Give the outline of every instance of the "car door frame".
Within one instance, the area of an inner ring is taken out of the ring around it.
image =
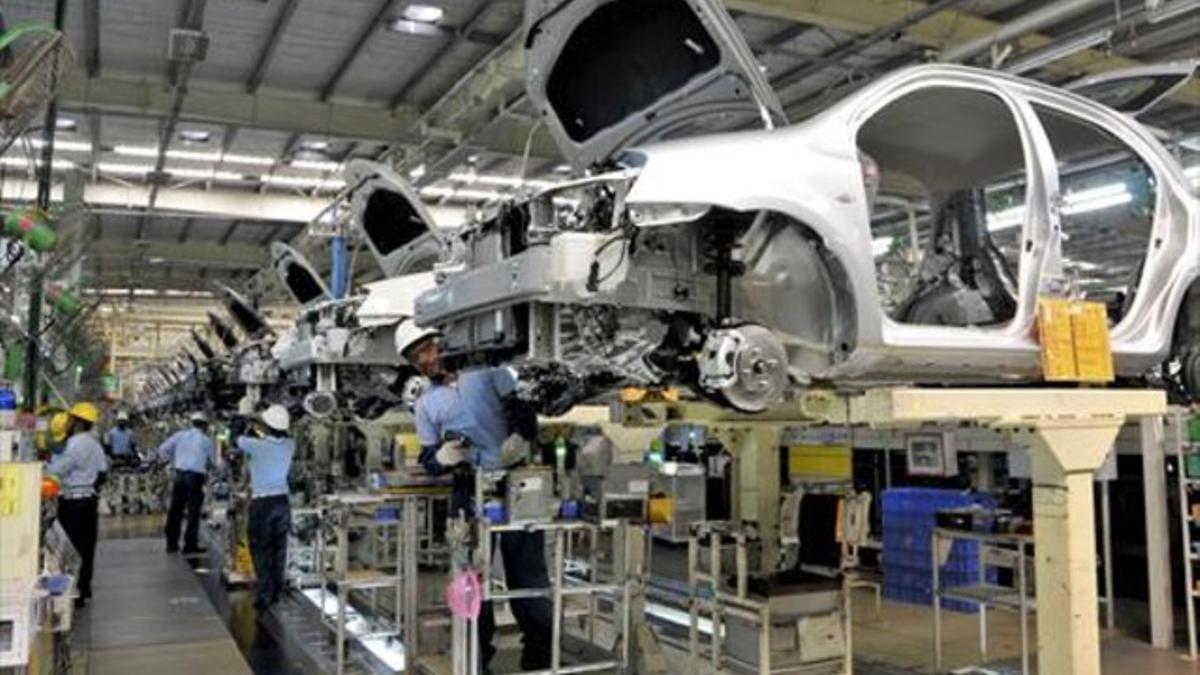
[[[1040,122],[1026,98],[1003,77],[972,69],[946,68],[915,71],[912,77],[899,79],[872,96],[862,99],[849,115],[847,132],[852,145],[857,148],[858,133],[867,121],[895,101],[925,89],[952,88],[977,91],[995,96],[1005,105],[1012,116],[1022,140],[1026,175],[1026,210],[1022,226],[1021,249],[1017,275],[1017,309],[1012,319],[1000,326],[970,327],[920,325],[897,322],[887,315],[876,293],[872,313],[879,318],[884,359],[878,364],[883,371],[917,365],[959,369],[969,365],[1004,365],[1019,371],[1037,367],[1037,346],[1033,334],[1039,292],[1054,273],[1060,273],[1061,261],[1051,233],[1059,228],[1058,198],[1059,192],[1058,178],[1048,140]],[[873,288],[879,287],[875,269],[872,264]],[[975,355],[967,362],[964,357],[968,352]],[[867,218],[864,227],[871,227]]]

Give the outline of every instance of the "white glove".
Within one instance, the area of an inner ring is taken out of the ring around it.
[[[511,434],[504,442],[501,447],[501,454],[500,461],[502,467],[509,468],[527,460],[531,449],[530,443],[524,438],[517,434]]]
[[[452,467],[464,462],[466,457],[465,446],[461,440],[452,440],[446,442],[440,447],[435,456],[436,461],[440,464],[444,466]]]

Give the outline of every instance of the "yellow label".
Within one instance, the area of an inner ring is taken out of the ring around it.
[[[1071,323],[1078,381],[1093,383],[1105,383],[1113,381],[1115,377],[1109,332],[1107,312],[1103,304],[1096,302],[1075,302],[1072,307]]]
[[[23,474],[19,465],[0,465],[0,517],[20,515],[22,508],[22,491]]]
[[[839,445],[797,445],[788,447],[788,472],[790,477],[813,477],[843,479],[852,478],[852,453],[849,446]]]

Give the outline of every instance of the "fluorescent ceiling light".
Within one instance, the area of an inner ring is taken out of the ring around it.
[[[1071,192],[1064,195],[1063,200],[1067,205],[1071,205],[1096,199],[1108,197],[1119,194],[1128,194],[1128,189],[1125,183],[1118,182]]]
[[[572,170],[572,166],[568,164],[565,163],[556,165],[553,169],[554,173],[563,174],[569,174]]]
[[[263,174],[258,177],[262,183],[273,186],[299,188],[313,188],[327,190],[338,190],[345,186],[344,181],[337,179],[325,179],[297,176],[290,176],[267,174]]]
[[[409,171],[408,175],[411,180],[418,180],[426,175],[427,169],[425,164],[421,164]]]
[[[93,146],[88,142],[55,140],[54,145],[55,151],[76,152],[91,152]],[[31,146],[37,149],[44,147],[45,143],[41,138],[36,139],[30,139]]]
[[[536,180],[527,180],[514,176],[506,176],[470,173],[471,172],[454,172],[448,178],[449,180],[471,184],[476,183],[516,188],[524,186],[532,187],[536,189],[542,189],[556,185],[554,181]]]
[[[441,199],[475,201],[492,201],[506,198],[510,195],[499,191],[471,189],[458,189],[446,187],[425,187],[420,192],[421,196],[432,199]]]
[[[273,158],[262,156],[231,154],[223,154],[213,151],[197,151],[170,149],[166,151],[166,158],[188,161],[217,162],[269,166],[275,162]],[[117,145],[113,149],[114,153],[127,156],[149,158],[158,158],[158,147],[143,146]]]
[[[31,164],[27,158],[20,157],[6,156],[0,158],[0,166],[22,168],[28,168]],[[55,158],[52,162],[52,167],[57,170],[64,170],[76,168],[76,163],[68,160]],[[39,158],[36,163],[37,166],[42,166],[42,162]]]
[[[425,4],[414,4],[407,5],[403,11],[403,17],[410,21],[429,24],[435,24],[441,21],[444,17],[444,11],[441,7]]]
[[[1018,227],[1023,224],[1025,209],[1024,205],[1020,205],[990,215],[987,219],[987,228],[989,232],[995,232]]]
[[[205,180],[239,181],[247,179],[245,175],[236,172],[226,171],[219,171],[212,169],[168,168],[166,170],[172,177],[181,178],[193,178]]]
[[[1126,191],[1119,193],[1106,195],[1095,198],[1069,203],[1062,210],[1062,215],[1072,215],[1106,209],[1121,205],[1126,204],[1132,201],[1133,195]]]
[[[227,154],[221,156],[220,161],[224,163],[241,164],[264,166],[270,166],[276,161],[272,157],[235,154]]]
[[[891,236],[886,236],[873,239],[872,244],[872,251],[873,257],[879,257],[889,252],[893,243],[895,238]]]
[[[311,140],[300,143],[302,149],[314,152],[324,152],[328,150],[330,146],[329,141],[320,140]]]
[[[1018,59],[1003,69],[1013,74],[1023,74],[1088,49],[1107,43],[1113,35],[1112,29],[1105,29],[1066,39],[1061,42],[1052,44],[1046,48],[1034,51]]]
[[[337,162],[316,160],[298,159],[289,160],[289,165],[294,168],[327,172],[337,171],[341,169],[341,164]]]
[[[97,169],[104,173],[123,175],[142,175],[154,171],[154,165],[143,165],[120,163],[101,162],[96,165]]]
[[[1200,0],[1173,0],[1175,1],[1161,5],[1158,9],[1150,11],[1147,16],[1149,22],[1155,24],[1160,23],[1179,16],[1190,11],[1200,8]]]
[[[78,124],[75,119],[66,117],[58,117],[56,120],[55,127],[56,131],[67,132],[73,132],[77,130]]]

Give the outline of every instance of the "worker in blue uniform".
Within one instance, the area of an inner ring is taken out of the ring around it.
[[[47,463],[46,472],[58,478],[61,491],[57,511],[57,518],[68,538],[80,556],[81,564],[77,586],[78,596],[75,602],[77,606],[83,607],[90,598],[98,529],[98,504],[97,491],[106,478],[109,466],[101,445],[92,432],[101,415],[100,410],[93,403],[79,402],[69,409],[68,437],[64,449]]]
[[[489,470],[511,467],[527,458],[536,435],[536,416],[515,398],[516,380],[512,372],[504,368],[481,368],[460,372],[447,371],[443,362],[440,335],[406,322],[397,329],[396,344],[399,353],[433,384],[417,401],[414,412],[422,463],[431,474],[443,473],[463,463]],[[505,532],[499,539],[507,587],[513,590],[550,588],[542,532]],[[510,600],[512,612],[522,633],[523,646],[520,664],[521,670],[542,670],[550,667],[551,647],[547,637],[552,631],[552,605],[547,597]],[[492,643],[495,630],[494,608],[487,602],[479,619],[482,663],[485,669],[496,651]],[[457,484],[454,502],[460,506],[469,503],[468,487]]]
[[[208,432],[208,422],[205,413],[198,411],[189,415],[189,426],[171,435],[158,449],[159,456],[170,462],[174,472],[173,490],[165,527],[166,549],[168,553],[178,552],[180,528],[186,514],[186,527],[184,531],[184,555],[195,555],[203,552],[198,545],[199,524],[208,469],[216,464],[216,447]]]
[[[295,443],[289,436],[290,414],[284,406],[276,404],[267,408],[258,418],[265,432],[262,437],[241,433],[243,424],[231,424],[231,431],[236,439],[236,449],[247,456],[252,499],[249,516],[249,543],[256,576],[256,608],[263,610],[278,601],[284,589],[287,555],[287,543],[291,522],[288,475],[295,452]]]
[[[114,464],[125,464],[135,466],[141,462],[137,452],[136,438],[133,430],[130,426],[129,416],[125,411],[117,414],[115,426],[109,429],[104,436],[104,445],[106,450],[110,455]]]

